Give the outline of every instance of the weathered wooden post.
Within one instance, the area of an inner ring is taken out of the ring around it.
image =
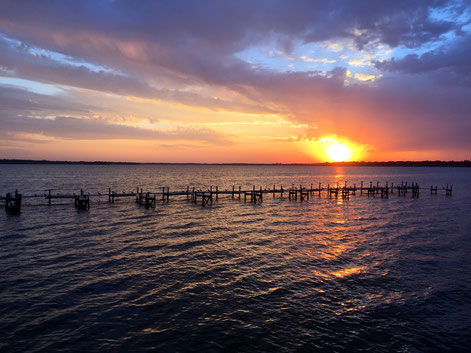
[[[6,194],[5,205],[5,210],[7,214],[12,215],[16,215],[20,213],[21,209],[22,194],[18,194],[17,190],[15,190],[15,195],[13,196],[9,193]]]
[[[51,203],[51,189],[49,189],[48,192],[48,204],[50,207]]]
[[[233,184],[232,189],[232,199],[234,199],[235,187]]]
[[[218,186],[216,186],[216,202],[218,199],[218,192],[219,194],[218,190]]]
[[[363,181],[361,181],[361,187],[360,185],[361,191],[360,193],[362,196],[363,192]]]
[[[452,196],[452,186],[451,184],[449,188],[447,183],[446,190],[446,196]]]

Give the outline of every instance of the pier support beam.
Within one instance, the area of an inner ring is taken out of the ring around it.
[[[16,189],[14,196],[9,193],[6,194],[5,205],[5,210],[7,214],[11,215],[15,215],[19,214],[21,210],[22,194],[18,194],[18,192]]]

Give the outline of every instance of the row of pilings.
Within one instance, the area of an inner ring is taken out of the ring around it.
[[[400,196],[412,195],[412,198],[418,198],[421,191],[429,190],[431,195],[438,195],[438,191],[445,191],[445,196],[451,196],[453,190],[451,185],[446,184],[446,187],[431,186],[430,188],[420,188],[418,183],[401,182],[400,184],[388,183],[381,185],[377,182],[375,186],[372,181],[366,186],[362,181],[358,187],[357,184],[348,185],[346,181],[343,185],[337,184],[332,186],[328,183],[326,188],[320,183],[316,185],[312,184],[308,187],[302,185],[296,186],[292,184],[289,188],[273,185],[273,188],[258,188],[254,186],[250,189],[243,189],[240,185],[237,189],[234,184],[231,190],[221,190],[216,186],[205,190],[187,187],[184,191],[170,191],[170,187],[163,187],[158,191],[145,191],[141,188],[136,188],[136,192],[116,192],[109,188],[107,193],[87,194],[81,189],[79,194],[53,194],[51,188],[45,194],[21,195],[17,190],[13,193],[8,193],[6,197],[0,198],[5,200],[5,211],[11,215],[21,213],[22,200],[33,198],[45,198],[50,206],[54,199],[74,199],[74,204],[77,209],[86,210],[90,208],[90,198],[97,198],[108,197],[108,202],[113,203],[118,199],[134,197],[137,203],[149,207],[155,207],[158,201],[169,202],[171,197],[184,197],[195,204],[199,203],[203,206],[211,205],[221,197],[229,197],[257,204],[262,203],[265,196],[278,196],[282,198],[287,195],[289,200],[307,201],[314,196],[320,197],[324,194],[329,198],[339,198],[347,200],[356,195],[371,197],[379,196],[384,199],[395,193]]]

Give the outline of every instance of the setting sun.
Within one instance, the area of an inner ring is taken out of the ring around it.
[[[328,158],[330,159],[334,162],[338,162],[345,161],[349,160],[351,156],[351,152],[349,148],[344,144],[340,144],[337,142],[330,147],[329,148],[327,152]]]
[[[358,144],[339,137],[325,137],[316,141],[315,144],[311,144],[311,153],[315,154],[319,159],[331,162],[339,162],[350,161],[354,158],[360,158],[365,147]]]

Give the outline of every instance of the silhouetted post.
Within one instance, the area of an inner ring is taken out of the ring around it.
[[[280,194],[282,199],[283,195],[283,187],[281,184],[281,193]]]
[[[216,186],[216,202],[218,199],[218,186]]]
[[[234,199],[235,186],[233,184],[232,191],[232,199]]]
[[[361,196],[363,193],[363,181],[361,181]]]
[[[275,195],[276,187],[277,186],[273,185],[273,198],[275,198]]]
[[[446,196],[452,196],[452,187],[450,184],[450,188],[447,183],[446,190]]]
[[[5,210],[7,214],[12,215],[16,215],[20,213],[21,209],[22,194],[18,194],[18,190],[15,190],[15,194],[13,198],[10,193],[7,193],[5,201]]]
[[[241,186],[239,186],[239,193],[238,191],[239,197],[239,201],[241,198]]]

